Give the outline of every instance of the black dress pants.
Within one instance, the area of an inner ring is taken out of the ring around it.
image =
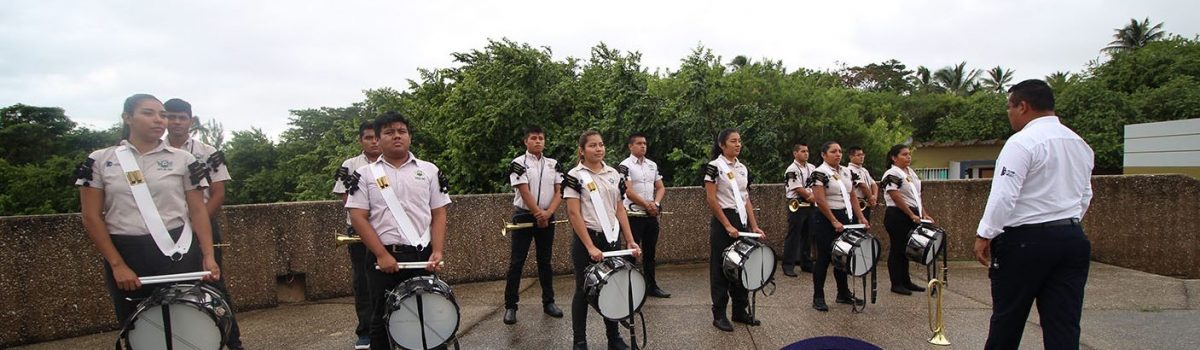
[[[836,232],[831,222],[822,214],[818,213],[813,215],[813,222],[812,226],[817,252],[817,259],[812,271],[814,288],[814,298],[824,298],[824,286],[828,269],[831,263],[832,245],[834,240],[840,233]],[[846,272],[834,267],[834,276],[837,287],[837,298],[848,298],[851,294],[848,285]],[[850,220],[845,210],[831,210],[835,217],[843,224],[849,224]]]
[[[139,277],[195,272],[203,271],[203,255],[199,247],[199,240],[194,237],[188,253],[183,255],[179,261],[173,261],[170,257],[163,255],[150,235],[138,236],[110,235],[113,244],[127,266]],[[111,266],[105,262],[104,267],[105,283],[113,303],[118,324],[124,325],[134,313],[139,303],[151,295],[159,288],[170,284],[144,284],[140,289],[130,292],[119,289],[116,284]],[[178,240],[182,231],[182,227],[167,231],[173,239]]]
[[[519,285],[524,265],[527,259],[529,248],[532,243],[536,243],[536,250],[535,254],[539,281],[542,291],[542,304],[554,303],[552,252],[555,229],[555,224],[550,224],[545,228],[531,227],[510,232],[510,263],[508,267],[504,297],[506,309],[517,309],[519,300]],[[513,223],[525,223],[536,222],[534,216],[527,211],[518,209],[512,217]],[[555,221],[552,215],[549,221]]]
[[[785,270],[789,270],[793,269],[797,262],[804,268],[809,268],[813,265],[812,250],[812,240],[810,226],[812,216],[816,208],[811,207],[801,207],[795,212],[788,212],[787,216],[788,224],[787,235],[784,242],[784,252],[781,265]]]
[[[214,257],[219,267],[222,271],[222,276],[220,280],[211,283],[222,295],[224,299],[231,309],[230,322],[230,332],[227,336],[227,340],[226,345],[232,348],[240,348],[242,345],[240,338],[240,329],[236,317],[235,306],[232,298],[227,288],[223,262],[223,250],[226,248],[214,247]],[[222,242],[222,237],[218,218],[214,217],[210,219],[213,244],[215,245]]]
[[[374,268],[377,263],[377,258],[372,254],[367,254],[368,278],[368,285],[372,311],[369,329],[371,341],[371,350],[391,350],[392,346],[385,319],[388,307],[386,303],[386,293],[410,278],[432,274],[427,270],[403,269],[393,274],[388,274]],[[411,249],[404,252],[392,252],[391,254],[397,262],[420,262],[427,261],[433,251],[428,247],[418,252],[415,247],[404,246]]]
[[[372,312],[370,294],[367,276],[367,269],[374,269],[373,265],[368,266],[367,260],[367,255],[371,254],[362,243],[350,243],[347,247],[352,269],[352,285],[354,296],[355,310],[357,318],[357,324],[355,330],[355,334],[360,337],[369,336],[370,334],[369,328]],[[356,231],[351,226],[346,232],[352,236],[357,235]]]
[[[1077,225],[1040,228],[1009,228],[990,242],[992,261],[989,271],[991,282],[993,311],[985,349],[1018,349],[1031,306],[1036,301],[1043,333],[1044,349],[1079,349],[1080,323],[1084,294],[1090,263],[1091,244],[1081,227]]]
[[[571,257],[575,282],[575,289],[571,305],[571,315],[573,338],[574,343],[587,341],[586,332],[586,320],[589,307],[585,290],[585,276],[584,272],[587,267],[595,262],[591,260],[587,250],[577,235],[572,244]],[[623,245],[619,242],[609,243],[602,232],[589,230],[593,245],[601,251],[608,251],[619,250]],[[604,319],[607,339],[620,338],[617,322]]]
[[[713,304],[712,310],[714,320],[721,319],[726,319],[726,306],[729,300],[733,300],[733,315],[739,316],[748,315],[749,293],[739,281],[730,279],[724,274],[723,267],[724,258],[722,252],[738,239],[729,236],[724,227],[717,218],[713,217],[710,222],[710,291]],[[739,231],[743,232],[747,231],[746,227],[740,223],[740,217],[734,209],[724,209],[723,213],[732,226]]]
[[[642,250],[642,271],[645,277],[648,290],[652,290],[658,286],[655,276],[656,253],[656,249],[660,231],[660,226],[657,217],[630,217],[629,220],[631,230],[635,241]]]
[[[901,287],[913,284],[909,273],[910,267],[905,251],[910,233],[917,225],[897,207],[889,206],[885,212],[884,224],[889,237],[888,269],[890,282],[892,287]],[[913,213],[920,216],[919,210],[914,207],[909,207]]]

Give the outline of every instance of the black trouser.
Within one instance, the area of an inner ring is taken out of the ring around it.
[[[814,215],[812,227],[817,253],[817,259],[813,269],[814,298],[824,298],[824,286],[828,268],[831,262],[832,245],[834,240],[841,233],[835,232],[832,222],[820,212]],[[834,267],[834,276],[837,287],[837,297],[846,299],[852,295],[848,287],[846,272]],[[845,210],[832,210],[833,215],[843,224],[849,224],[850,220]]]
[[[575,289],[571,305],[571,314],[573,337],[573,343],[586,341],[586,319],[588,311],[588,303],[585,291],[585,278],[584,271],[586,267],[594,263],[591,259],[586,248],[577,235],[572,244],[571,256],[575,281]],[[619,250],[621,246],[620,241],[613,243],[609,243],[602,232],[589,230],[593,245],[602,251]],[[611,340],[620,337],[617,322],[604,319],[607,337]]]
[[[788,223],[787,235],[784,242],[784,254],[782,258],[782,267],[786,270],[792,270],[797,262],[806,269],[811,268],[812,264],[811,242],[812,238],[810,232],[810,219],[814,212],[815,207],[801,207],[795,212],[789,212],[787,217]]]
[[[713,304],[712,310],[714,319],[726,319],[726,306],[729,299],[733,299],[733,315],[738,316],[748,315],[749,298],[747,289],[737,280],[730,280],[723,272],[723,251],[735,242],[737,238],[730,237],[721,223],[716,217],[712,217],[710,224],[710,267],[709,271],[710,291]],[[741,224],[737,211],[733,209],[723,209],[723,213],[732,226],[740,232],[747,231],[745,226]]]
[[[367,269],[373,269],[373,265],[368,267],[367,262],[367,257],[370,253],[362,243],[352,243],[347,246],[352,269],[352,286],[354,294],[355,310],[357,317],[357,325],[355,329],[355,334],[360,337],[369,336],[369,325],[372,313],[369,288],[368,286]],[[353,236],[358,234],[352,227],[347,228],[347,234]]]
[[[210,283],[222,294],[224,299],[229,306],[231,310],[236,310],[233,300],[226,286],[226,276],[223,263],[223,252],[224,248],[214,247],[214,258],[222,272],[220,280]],[[236,317],[236,313],[231,312],[230,317],[230,332],[227,336],[227,340],[226,345],[232,348],[237,348],[242,346],[240,338],[240,329]],[[221,243],[222,239],[218,218],[212,217],[210,220],[212,236],[212,240],[214,245]]]
[[[909,274],[909,263],[905,253],[910,233],[917,225],[899,207],[888,206],[885,212],[884,224],[889,237],[888,269],[890,282],[892,287],[903,287],[913,284]],[[913,214],[920,216],[919,210],[914,207],[910,207]]]
[[[170,257],[163,255],[150,235],[136,236],[110,235],[110,239],[126,265],[139,277],[143,277],[203,271],[203,254],[199,247],[199,240],[194,236],[188,253],[183,255],[179,261],[173,261]],[[144,299],[150,296],[158,288],[167,286],[170,284],[146,284],[137,290],[130,292],[118,289],[109,263],[105,263],[105,283],[113,303],[118,324],[124,325],[134,313],[139,303]],[[182,227],[168,231],[173,240],[177,240],[182,231]]]
[[[517,309],[519,298],[519,283],[531,243],[536,242],[536,259],[538,276],[542,291],[542,304],[554,303],[552,259],[552,251],[555,229],[555,224],[550,224],[545,228],[536,228],[536,218],[528,211],[518,208],[512,218],[513,223],[535,223],[535,227],[517,230],[511,232],[510,262],[507,273],[507,278],[504,296],[506,309]],[[553,214],[549,220],[554,221]]]
[[[656,217],[629,217],[630,228],[635,241],[639,246],[642,251],[643,269],[642,267],[648,290],[652,290],[658,286],[655,276],[655,254],[660,231],[660,225]]]
[[[398,273],[388,274],[374,268],[377,263],[377,258],[372,254],[367,254],[367,262],[366,266],[370,266],[367,273],[368,285],[372,311],[370,324],[371,350],[391,350],[392,346],[385,319],[388,309],[386,302],[386,293],[410,278],[432,274],[428,271],[423,269],[401,269]],[[391,254],[397,262],[411,262],[428,261],[432,252],[429,246],[418,252],[415,247],[402,245],[404,252],[392,252]],[[391,252],[393,246],[385,246]]]
[[[1089,270],[1091,248],[1090,241],[1079,225],[1043,228],[1007,228],[990,243],[992,260],[989,275],[991,281],[993,312],[990,322],[989,333],[985,349],[1017,349],[1021,340],[1031,306],[1036,299],[1042,329],[1045,349],[1079,349],[1080,323],[1085,287]]]

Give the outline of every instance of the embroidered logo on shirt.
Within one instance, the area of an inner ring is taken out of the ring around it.
[[[167,171],[169,171],[173,170],[173,162],[169,160],[160,160],[157,162],[158,168],[158,170]]]
[[[1001,176],[1014,176],[1016,175],[1015,171],[1008,170],[1006,167],[1002,167],[1001,174]]]
[[[424,173],[424,172],[420,170],[416,170],[415,175],[416,176],[414,176],[416,180],[425,180]]]

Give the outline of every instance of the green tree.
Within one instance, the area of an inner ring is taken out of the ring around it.
[[[997,66],[986,71],[987,75],[983,79],[983,87],[989,91],[1002,94],[1006,92],[1009,84],[1013,80],[1014,71],[1010,69],[1005,69],[999,66]]]
[[[1106,47],[1100,51],[1112,54],[1140,49],[1153,41],[1163,39],[1166,34],[1162,29],[1163,23],[1161,22],[1151,27],[1149,17],[1139,22],[1135,19],[1131,18],[1129,24],[1121,28],[1114,29],[1115,33],[1113,34],[1114,40]]]
[[[966,61],[959,64],[940,69],[933,74],[933,81],[943,90],[949,93],[961,96],[967,95],[973,92],[972,88],[976,85],[974,84],[982,72],[975,69],[966,70]]]
[[[68,132],[75,128],[76,124],[66,116],[63,109],[55,107],[38,107],[21,104],[17,104],[0,109],[0,158],[4,159],[15,165],[25,164],[41,160],[48,154],[71,151],[63,142]]]
[[[892,59],[879,63],[872,63],[865,66],[850,67],[842,70],[841,75],[846,86],[869,92],[880,92],[885,91],[899,93],[907,93],[913,89],[913,84],[907,77],[915,72],[906,69],[906,66],[897,60]]]

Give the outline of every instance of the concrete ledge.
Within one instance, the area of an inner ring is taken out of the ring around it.
[[[83,231],[78,214],[0,218],[0,304],[5,306],[0,318],[0,347],[51,340],[115,329],[117,325],[108,296],[103,287],[101,261]],[[223,236],[232,246],[226,249],[224,268],[232,294],[240,310],[279,305],[278,281],[303,278],[303,294],[308,301],[350,295],[349,261],[344,247],[334,246],[333,235],[344,230],[344,215],[337,201],[308,202],[230,206],[221,215]],[[1140,175],[1136,176],[1101,176],[1093,178],[1095,197],[1084,223],[1092,242],[1095,261],[1168,276],[1200,279],[1200,245],[1189,244],[1200,239],[1189,223],[1200,211],[1200,180],[1182,175]],[[511,217],[510,194],[454,196],[450,209],[447,265],[442,277],[454,283],[502,279],[509,260],[509,239],[498,234],[502,223]],[[928,181],[923,199],[941,226],[950,231],[951,259],[971,260],[975,228],[985,205],[990,185],[987,180]],[[663,216],[658,256],[663,264],[707,260],[709,212],[700,187],[669,188],[664,206],[675,214]],[[781,184],[755,185],[751,190],[761,226],[768,232],[768,243],[781,254],[787,224]],[[559,225],[555,240],[553,269],[560,274],[570,273],[569,248],[572,235],[566,225]],[[871,231],[887,245],[887,236],[883,228],[883,208],[874,209]],[[534,260],[531,256],[525,267],[526,276],[533,276]]]

